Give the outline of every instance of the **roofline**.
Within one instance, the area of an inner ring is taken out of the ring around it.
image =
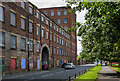
[[[41,10],[48,9],[59,8],[67,8],[65,9],[70,8],[72,8],[70,6],[66,7],[68,6],[63,6],[59,7],[55,7],[43,8],[38,8]]]

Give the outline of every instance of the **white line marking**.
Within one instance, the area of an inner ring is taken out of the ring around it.
[[[53,75],[54,74],[50,74],[48,75],[43,76],[41,77],[45,77]]]

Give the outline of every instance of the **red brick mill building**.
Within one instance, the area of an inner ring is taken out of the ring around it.
[[[75,24],[70,24],[76,22],[75,14],[70,14],[70,12],[66,12],[67,11],[71,9],[71,8],[60,7],[61,15],[58,17],[53,17],[56,19],[54,19],[42,11],[46,11],[47,10],[42,10],[37,8],[35,5],[30,2],[26,2],[20,1],[22,2],[0,2],[0,50],[1,54],[0,56],[0,60],[2,63],[0,67],[3,72],[8,73],[18,72],[30,70],[30,71],[46,69],[61,67],[62,64],[65,63],[73,62],[75,65],[77,62],[77,48],[76,33],[67,32],[66,27],[70,28]],[[60,23],[56,22],[57,18],[61,18],[61,19]],[[48,14],[53,13],[50,11],[48,11]],[[59,8],[51,8],[57,10]],[[66,20],[62,19],[62,18],[66,17]],[[65,10],[65,14],[64,14],[64,10]],[[55,11],[54,16],[56,13]],[[61,16],[64,15],[66,15],[65,16]]]

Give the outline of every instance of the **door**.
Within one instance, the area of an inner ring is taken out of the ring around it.
[[[11,59],[11,69],[13,69],[13,71],[16,67],[16,59]]]

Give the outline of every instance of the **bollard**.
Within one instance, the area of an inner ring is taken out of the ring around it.
[[[71,81],[70,76],[69,77],[69,81]]]
[[[75,75],[75,80],[76,78],[76,73]]]

